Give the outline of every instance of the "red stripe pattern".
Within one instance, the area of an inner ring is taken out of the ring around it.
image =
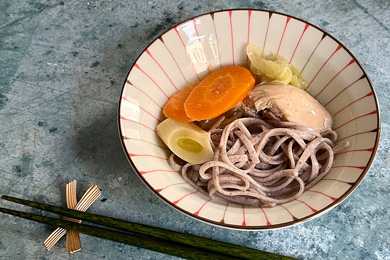
[[[138,107],[143,111],[155,119],[159,122],[161,122],[161,120],[156,117],[148,111],[140,106],[133,103],[124,97],[122,97],[122,99]]]
[[[374,150],[374,148],[367,148],[365,149],[358,149],[343,151],[336,154],[334,155],[338,155],[346,153],[355,152],[373,152]]]
[[[198,211],[194,212],[194,215],[198,216],[203,207],[211,200],[211,198],[209,199],[205,202],[203,203],[201,207],[200,207]]]
[[[159,89],[165,96],[168,100],[169,97],[164,91],[155,81],[152,77],[143,70],[142,70],[138,64],[135,64],[134,67],[136,67],[138,69],[150,79]]]
[[[127,154],[131,157],[150,157],[159,159],[163,160],[167,160],[167,158],[162,157],[154,155],[148,154],[141,154],[129,153]]]
[[[307,24],[305,24],[305,26],[303,30],[296,46],[290,59],[289,61],[290,65],[294,57],[296,51],[299,45],[304,34],[308,28],[310,26]]]
[[[155,132],[155,129],[152,128],[144,124],[137,121],[126,118],[122,116],[120,116],[120,119],[125,120],[130,122],[135,123],[144,127],[154,132]]]
[[[242,205],[243,217],[243,219],[242,226],[246,226],[245,215],[245,209],[244,205]]]
[[[357,99],[350,103],[345,106],[337,112],[333,114],[335,115],[332,116],[335,116],[349,106],[355,103],[356,102],[361,100],[367,97],[372,96],[373,96],[373,92],[372,91],[362,97],[358,99]]]
[[[249,44],[250,37],[250,33],[251,19],[252,10],[248,10],[248,30],[247,35],[248,33],[247,40],[247,44]]]
[[[128,80],[127,79],[127,83],[131,85],[133,86],[131,87],[133,87],[144,94],[146,96],[154,103],[159,107],[162,109],[162,106],[161,106],[151,97],[144,91],[133,84]]]
[[[178,26],[174,27],[174,29],[178,36],[183,46],[186,51],[187,52],[187,50],[186,46],[181,36],[180,35],[179,31],[178,31],[177,27]],[[198,74],[193,63],[191,59],[189,57],[189,62],[190,62],[195,73],[198,80],[200,79]],[[188,56],[188,52],[187,54],[187,58]]]
[[[227,12],[229,13],[230,25],[231,38],[232,52],[232,61],[233,65],[235,65],[235,61],[234,48],[234,38],[233,33],[232,18],[232,11]]]
[[[176,205],[177,204],[183,199],[188,196],[196,193],[200,191],[197,190],[196,191],[189,193],[183,196],[179,199],[173,202],[172,203]]]
[[[195,19],[192,19],[193,24],[194,28],[195,31],[199,42],[201,42],[198,31],[196,25]]]
[[[143,139],[131,138],[126,136],[122,136],[123,140],[130,140],[143,142],[148,143],[163,149],[167,149],[169,148],[165,147],[159,145],[155,143],[153,143]]]
[[[139,171],[141,175],[149,173],[160,172],[177,172],[173,170],[165,170],[159,169],[161,170],[155,170],[143,171]]]
[[[346,88],[342,89],[336,94],[328,101],[326,102],[328,103],[322,105],[325,107],[326,107],[335,99],[342,93],[348,89],[352,86],[357,82],[363,78],[359,78],[361,79],[358,79],[347,86]]]
[[[307,89],[309,89],[312,83],[316,78],[323,68],[335,54],[337,51],[341,49],[341,45],[338,45],[336,49],[335,50],[325,62],[320,68],[313,78],[308,85]]]
[[[260,208],[264,215],[266,220],[266,225],[268,226],[272,225],[269,220],[267,216],[267,215],[262,207],[260,207]]]
[[[354,133],[352,134],[338,139],[338,143],[339,142],[348,138],[350,138],[354,136],[357,136],[362,134],[371,133],[378,133],[378,128],[375,129],[367,131],[360,132]]]
[[[356,166],[345,165],[341,166],[332,166],[332,168],[353,168],[363,170],[367,167],[363,166]]]
[[[178,89],[169,76],[161,65],[152,55],[148,49],[147,48],[145,52],[154,60],[154,61],[160,68],[166,76],[171,83],[172,85],[175,89],[175,90],[179,90]]]
[[[321,194],[333,200],[334,202],[335,200],[336,202],[337,198],[331,196],[319,191],[311,190],[306,190],[308,191]]]
[[[368,113],[354,118],[350,120],[335,128],[333,129],[336,130],[346,125],[351,122],[363,117],[370,115],[376,114],[379,112],[376,110],[373,111]]]
[[[282,35],[277,51],[277,54],[279,54],[280,48],[285,34],[287,26],[291,19],[291,17],[287,17],[286,20],[286,22]]]
[[[329,81],[321,90],[315,97],[316,98],[322,93],[335,78],[343,71],[349,66],[355,62],[355,60],[353,59],[344,67]]]
[[[247,45],[251,42],[249,42],[250,40],[250,34],[251,18],[252,10],[248,10],[248,23],[247,38]],[[248,56],[246,56],[246,65],[248,62]]]
[[[301,200],[297,199],[295,200],[298,201],[302,203],[308,207],[313,213],[316,213],[318,211],[312,207],[305,202]]]

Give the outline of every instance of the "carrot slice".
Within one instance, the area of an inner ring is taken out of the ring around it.
[[[187,98],[184,103],[185,114],[190,118],[197,120],[201,120],[213,118],[218,116],[236,106],[239,102],[243,100],[249,91],[254,87],[255,79],[251,72],[247,69],[241,66],[228,66],[215,71],[208,75],[205,79],[195,86]]]
[[[187,122],[194,121],[186,115],[184,107],[184,103],[187,98],[195,86],[196,85],[189,85],[179,90],[172,95],[166,103],[163,108],[163,112],[166,117],[169,118],[173,119],[177,121]]]

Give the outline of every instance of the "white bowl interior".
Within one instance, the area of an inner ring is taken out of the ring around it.
[[[125,150],[132,164],[146,184],[161,198],[177,209],[198,219],[221,226],[245,229],[262,229],[282,227],[308,220],[325,212],[339,203],[356,188],[366,173],[372,161],[378,144],[380,127],[378,106],[373,88],[367,76],[351,53],[344,48],[339,42],[318,28],[301,20],[283,14],[257,10],[235,10],[203,15],[189,20],[173,28],[154,41],[140,56],[131,70],[123,89],[119,112],[121,133]],[[155,128],[163,119],[162,108],[169,96],[182,87],[200,80],[211,71],[226,65],[246,65],[247,61],[245,50],[247,43],[253,43],[263,48],[266,54],[276,53],[284,57],[298,69],[309,83],[308,91],[322,103],[334,117],[334,128],[338,134],[339,140],[347,140],[352,144],[347,150],[337,155],[332,169],[326,177],[294,201],[271,208],[243,206],[233,203],[215,201],[203,195],[184,181],[180,174],[171,169],[167,162],[170,152],[156,135]]]

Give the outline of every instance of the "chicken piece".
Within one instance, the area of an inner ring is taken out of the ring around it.
[[[275,117],[280,120],[302,124],[316,131],[320,132],[331,129],[333,125],[333,120],[332,116],[317,100],[304,90],[298,88],[290,85],[258,85],[248,93],[248,101],[253,102],[255,109],[259,112],[261,111],[265,116]]]

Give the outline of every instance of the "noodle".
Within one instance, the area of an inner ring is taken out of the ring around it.
[[[272,206],[285,203],[293,200],[300,196],[305,190],[309,189],[314,185],[330,171],[334,160],[334,153],[346,148],[350,143],[344,142],[336,146],[337,135],[335,131],[329,130],[322,133],[316,132],[305,126],[276,120],[265,121],[259,118],[245,117],[234,120],[223,129],[210,129],[211,145],[214,151],[214,159],[199,165],[195,165],[188,163],[182,165],[173,160],[174,154],[168,161],[172,168],[181,172],[184,179],[192,186],[208,196],[247,205],[268,205]]]

